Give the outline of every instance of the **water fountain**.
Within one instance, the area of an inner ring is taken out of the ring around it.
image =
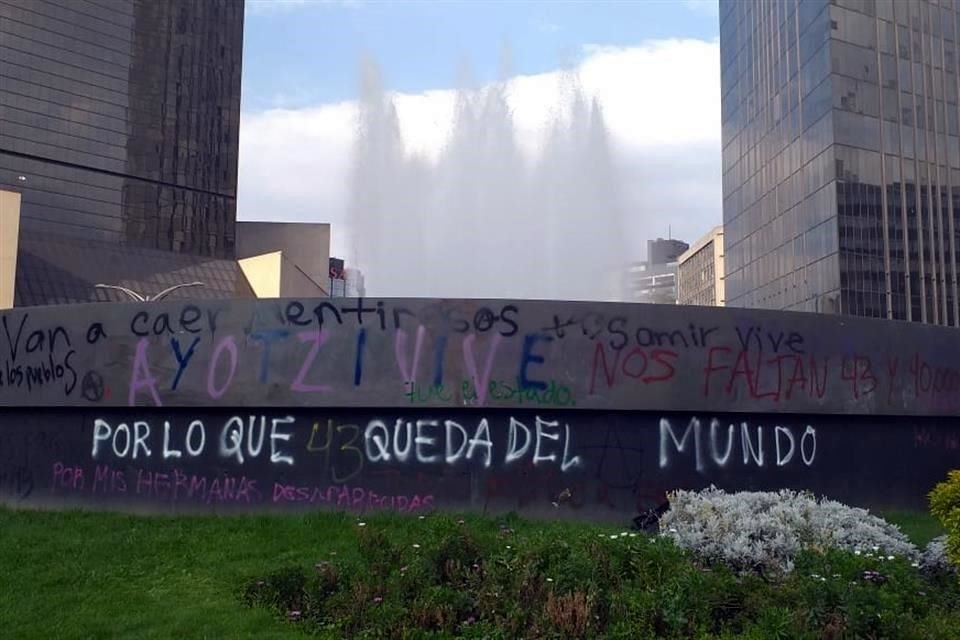
[[[533,158],[521,151],[509,103],[510,84],[506,72],[500,81],[477,90],[465,86],[458,91],[453,124],[446,146],[434,162],[405,153],[396,106],[384,89],[377,64],[368,59],[361,64],[359,123],[350,188],[350,209],[353,261],[365,274],[368,295],[476,298],[506,298],[596,300],[617,300],[615,277],[623,271],[625,248],[623,213],[604,121],[598,102],[587,100],[574,73],[562,74],[562,100]]]

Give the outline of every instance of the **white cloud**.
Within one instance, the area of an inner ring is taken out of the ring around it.
[[[549,22],[537,22],[533,25],[537,30],[546,33],[558,33],[561,29],[560,25],[555,23]]]
[[[247,0],[245,7],[251,15],[258,15],[288,11],[306,8],[321,7],[329,7],[358,8],[363,4],[362,0]]]
[[[275,109],[256,114],[243,114],[241,119],[239,199],[239,217],[250,219],[342,222],[346,195],[344,182],[350,154],[355,116],[355,107],[351,102],[296,110]]]
[[[710,17],[719,17],[719,5],[718,0],[683,0],[683,3],[686,8],[696,13]]]
[[[720,171],[720,95],[718,43],[698,40],[667,40],[620,48],[591,46],[577,69],[584,92],[600,100],[626,199],[632,256],[637,259],[648,238],[665,235],[669,224],[674,236],[693,241],[721,220]],[[242,115],[238,216],[243,219],[329,222],[333,224],[333,252],[348,255],[347,186],[356,124],[356,104],[346,102],[295,109],[275,109]],[[433,159],[442,151],[452,124],[456,93],[447,89],[413,95],[405,94],[394,96],[406,150]],[[530,150],[537,146],[559,103],[560,72],[514,77],[509,84],[508,97],[521,147]]]
[[[720,139],[720,88],[719,45],[717,41],[709,42],[697,40],[667,40],[631,48],[591,47],[591,54],[580,65],[580,74],[585,91],[599,97],[613,138],[629,146],[648,147],[664,145],[672,146]]]

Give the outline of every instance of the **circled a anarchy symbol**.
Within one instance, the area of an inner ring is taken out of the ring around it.
[[[81,384],[81,393],[84,398],[92,402],[98,402],[103,399],[104,393],[104,381],[101,375],[97,372],[91,370],[86,373],[83,378]]]

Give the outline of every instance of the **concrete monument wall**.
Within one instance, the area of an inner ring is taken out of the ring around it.
[[[106,304],[18,309],[0,314],[0,496],[6,502],[44,506],[83,504],[121,508],[216,509],[332,508],[417,510],[434,508],[508,510],[596,518],[622,518],[661,503],[665,492],[676,488],[805,489],[857,504],[922,508],[931,485],[960,464],[960,334],[955,329],[807,314],[670,306],[511,301],[283,299],[221,303]]]

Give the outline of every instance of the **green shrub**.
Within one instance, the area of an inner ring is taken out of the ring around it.
[[[262,579],[249,582],[244,588],[241,597],[250,606],[260,606],[283,611],[295,611],[300,609],[306,590],[307,582],[306,577],[302,569],[298,567],[288,567],[275,572]]]
[[[414,543],[395,536],[388,522],[371,521],[357,530],[357,559],[319,562],[311,570],[285,568],[248,582],[242,592],[247,605],[267,608],[307,632],[329,637],[403,639],[439,638],[650,639],[776,639],[865,638],[954,639],[960,624],[960,583],[951,574],[924,572],[909,560],[872,551],[810,550],[797,554],[794,571],[776,582],[759,575],[742,574],[723,564],[706,564],[665,537],[648,537],[635,533],[571,533],[551,527],[516,532],[502,524],[499,530],[434,515],[423,523]]]
[[[931,512],[941,523],[947,534],[946,549],[948,557],[955,567],[960,567],[960,470],[953,470],[948,475],[948,479],[938,484],[930,494],[930,502]]]

